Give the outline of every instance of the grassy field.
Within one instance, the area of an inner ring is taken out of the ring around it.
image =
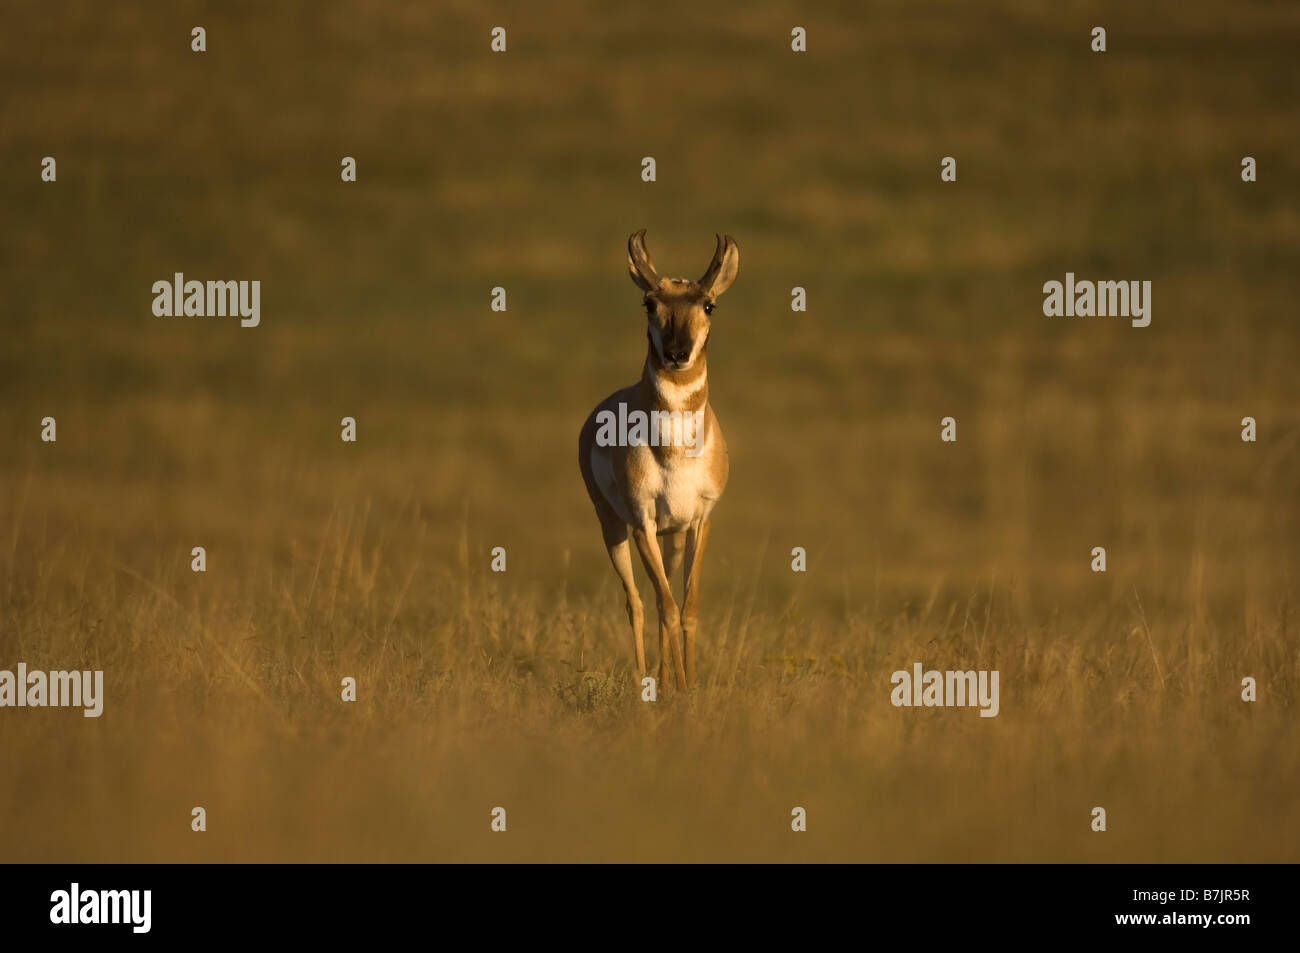
[[[7,14],[0,55],[0,668],[104,669],[105,712],[0,708],[0,859],[20,861],[919,861],[1299,861],[1300,551],[1300,142],[1300,7],[1282,3],[749,3],[741,14],[689,2],[623,10],[592,2],[501,4],[59,2]],[[739,241],[741,274],[712,320],[710,393],[733,457],[704,572],[697,689],[639,701],[621,595],[575,463],[578,427],[596,402],[640,373],[645,320],[626,272],[626,236],[642,226],[662,272],[699,275],[721,230]],[[1001,714],[892,707],[889,675],[913,664],[1001,671]],[[1152,280],[1152,323],[1043,317],[1041,286],[1070,270],[1082,278]],[[195,279],[261,279],[262,322],[153,316],[151,285],[178,270]],[[508,53],[489,52],[489,30],[507,27]],[[1108,28],[1108,52],[1089,51],[1092,26]],[[808,53],[789,52],[794,25],[807,27]],[[488,571],[493,546],[507,547],[508,572]],[[358,182],[339,181],[342,156],[357,157]],[[338,439],[342,416],[357,418],[358,443]],[[941,157],[957,158],[958,182],[939,181]],[[957,443],[939,442],[943,416],[958,419]],[[808,289],[808,313],[790,312],[793,286]],[[207,573],[190,572],[191,547],[207,548]],[[1090,572],[1092,546],[1107,548],[1108,572]],[[508,808],[508,833],[488,830],[496,805]],[[358,679],[359,701],[340,702],[342,677]],[[789,831],[793,806],[808,809],[807,833]],[[44,155],[58,159],[57,183],[39,181]],[[1240,181],[1244,155],[1258,160],[1259,182]],[[195,25],[207,27],[207,53],[189,51]],[[507,288],[508,311],[488,309],[493,286]],[[208,810],[208,831],[190,832],[193,806]],[[1259,441],[1241,441],[1242,417],[1257,418]],[[639,180],[645,155],[657,158],[658,182]],[[57,443],[39,440],[44,416],[57,418]],[[808,572],[790,571],[794,546],[807,548]],[[1108,831],[1089,829],[1094,806],[1107,808]],[[1258,679],[1258,702],[1240,700],[1245,676]]]

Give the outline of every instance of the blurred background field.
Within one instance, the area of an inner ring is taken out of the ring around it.
[[[7,13],[0,55],[0,667],[104,668],[108,697],[102,719],[54,710],[0,711],[0,858],[15,860],[1297,860],[1300,513],[1298,78],[1300,7],[1282,3],[666,4],[652,10],[562,3],[31,4]],[[575,463],[578,426],[596,402],[640,372],[645,322],[624,264],[627,234],[643,226],[661,272],[698,276],[723,230],[740,243],[741,277],[719,304],[710,345],[711,396],[732,450],[732,481],[716,515],[703,588],[699,690],[643,706],[632,689],[626,618]],[[891,708],[888,674],[912,664],[1001,670],[1002,714]],[[1064,276],[1153,281],[1152,323],[1043,317],[1041,286]],[[178,270],[195,279],[261,279],[263,321],[153,317],[151,285]],[[337,701],[343,675],[360,679],[356,706]],[[488,832],[489,809],[510,810],[507,836]],[[810,809],[807,835],[788,831],[794,804]],[[189,833],[191,806],[208,808],[209,832]],[[488,572],[491,547],[507,547],[508,573]],[[1105,836],[1088,831],[1095,804],[1111,813]],[[1241,677],[1259,679],[1259,702],[1239,701]],[[358,419],[358,444],[338,440],[343,415]],[[939,442],[939,419],[958,419],[958,443]],[[508,53],[489,52],[491,27],[508,29]],[[1109,572],[1089,572],[1091,547],[1107,548]],[[342,156],[357,157],[358,183],[338,180]],[[43,155],[58,159],[58,183],[39,182]],[[208,548],[208,573],[189,572],[194,545]],[[1108,52],[1089,51],[1092,26],[1108,28]],[[789,51],[794,25],[808,29],[808,54]],[[791,547],[808,549],[808,573],[790,572]],[[58,418],[58,443],[39,441],[43,416]],[[808,289],[808,313],[789,311],[793,286]],[[190,52],[190,28],[206,27],[208,52]],[[1258,160],[1259,182],[1240,181],[1242,156]],[[1258,443],[1240,441],[1241,417],[1258,420]],[[639,180],[644,155],[657,158],[658,182]],[[951,155],[959,181],[940,183],[939,160]],[[508,311],[488,309],[496,285],[508,289]]]

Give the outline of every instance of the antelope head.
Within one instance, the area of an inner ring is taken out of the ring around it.
[[[731,286],[738,274],[738,246],[731,236],[717,236],[716,250],[707,271],[697,280],[659,277],[645,246],[645,229],[631,235],[628,244],[629,273],[633,281],[643,292],[651,350],[661,367],[671,372],[689,371],[703,354],[709,335],[711,318],[717,299]]]

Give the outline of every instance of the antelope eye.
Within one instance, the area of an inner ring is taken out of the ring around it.
[[[655,313],[655,305],[653,301],[647,298],[643,303],[648,317],[652,317]]]
[[[703,309],[707,316],[713,313],[715,306],[713,302],[707,302],[703,305]]]

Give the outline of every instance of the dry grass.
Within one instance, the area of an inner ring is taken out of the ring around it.
[[[1297,296],[1296,10],[1280,4],[994,5],[985,16],[944,4],[831,5],[804,13],[812,52],[787,54],[788,6],[754,3],[739,23],[691,3],[657,16],[699,31],[670,49],[650,40],[648,15],[569,0],[548,12],[386,4],[225,5],[61,4],[59,15],[17,15],[0,37],[6,121],[0,125],[0,277],[6,292],[0,379],[0,667],[103,668],[108,695],[102,719],[56,710],[0,710],[0,857],[16,860],[955,860],[1296,861],[1296,733],[1300,500]],[[632,685],[625,617],[574,462],[577,428],[592,404],[637,373],[643,331],[620,247],[642,225],[665,271],[703,270],[717,229],[740,240],[742,275],[719,309],[710,355],[714,404],[732,445],[733,473],[705,566],[698,690],[644,705]],[[172,273],[263,280],[262,327],[150,316],[149,284]],[[1042,318],[1040,284],[1064,274],[1154,280],[1153,326]],[[892,708],[888,676],[911,663],[1001,671],[1001,714]],[[1083,40],[1096,21],[1109,25],[1112,52],[1094,58]],[[486,35],[499,18],[510,28],[510,53],[491,58]],[[38,157],[59,157],[58,185],[36,183]],[[959,157],[959,185],[938,183],[939,156]],[[206,59],[187,52],[193,24],[209,26]],[[343,154],[359,156],[360,182],[337,183]],[[643,154],[658,156],[661,182],[636,180]],[[1260,183],[1237,180],[1242,154],[1260,159]],[[939,444],[939,418],[958,417],[959,443]],[[794,284],[809,288],[810,313],[788,312]],[[359,444],[338,441],[343,415],[359,419]],[[509,834],[489,833],[493,806],[508,807]],[[809,809],[808,834],[789,833],[792,806]],[[209,832],[189,832],[191,806],[208,808]],[[58,417],[58,443],[37,441],[44,415]],[[338,701],[342,676],[359,679],[357,704]],[[1087,570],[1094,545],[1108,547],[1107,574]],[[193,545],[208,548],[208,573],[188,571]],[[1109,832],[1089,832],[1092,806],[1108,808]],[[808,548],[809,573],[790,572],[791,547]],[[1259,419],[1259,443],[1241,443],[1239,420]],[[487,310],[496,284],[509,289],[509,312]],[[487,571],[496,545],[508,547],[509,572]],[[1259,702],[1239,700],[1245,675],[1259,679]],[[661,123],[647,143],[644,103]]]
[[[642,704],[632,684],[616,598],[521,593],[505,578],[461,565],[421,566],[425,521],[413,511],[385,522],[351,506],[333,512],[310,549],[222,554],[241,570],[134,569],[105,552],[72,555],[38,543],[8,579],[7,644],[32,666],[82,660],[109,673],[107,710],[99,721],[60,711],[9,713],[4,752],[7,856],[73,860],[886,859],[1293,860],[1297,816],[1287,782],[1294,774],[1295,622],[1252,603],[1236,624],[1215,623],[1195,590],[1160,611],[1119,594],[1088,612],[1027,619],[1006,587],[978,588],[962,598],[939,587],[913,602],[892,591],[847,597],[839,608],[775,602],[763,582],[781,570],[779,553],[754,554],[744,580],[714,586],[702,683],[694,693]],[[889,673],[918,659],[938,668],[997,668],[1004,686],[999,717],[980,720],[973,710],[907,711],[889,706]],[[1262,701],[1248,707],[1236,697],[1242,672],[1261,679]],[[201,839],[185,827],[191,804],[206,806],[213,828]],[[487,832],[488,809],[500,803],[511,813],[508,839]],[[788,811],[798,803],[812,815],[806,839],[788,834]],[[1088,811],[1106,805],[1112,829],[1104,838],[1088,833]],[[357,677],[362,695],[356,706],[337,701],[341,675]]]

